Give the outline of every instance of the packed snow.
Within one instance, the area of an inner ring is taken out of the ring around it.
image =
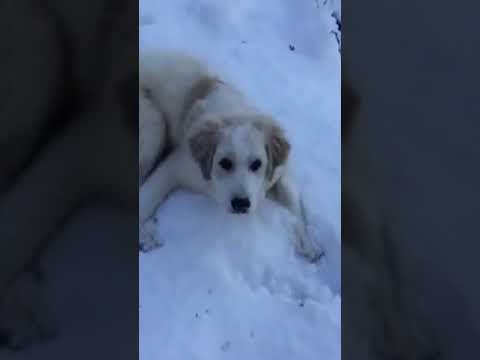
[[[227,214],[205,195],[176,191],[159,208],[150,224],[164,245],[147,253],[140,253],[140,289],[139,330],[140,356],[141,360],[290,359],[301,360],[340,359],[341,307],[340,280],[340,158],[340,74],[339,31],[336,19],[340,16],[339,1],[316,0],[174,0],[140,0],[140,52],[146,48],[178,49],[197,56],[215,72],[241,89],[255,105],[274,116],[284,127],[292,145],[291,159],[299,187],[302,191],[310,236],[322,246],[325,254],[318,264],[310,264],[294,253],[292,242],[292,217],[287,211],[268,200],[255,216],[238,216]]]

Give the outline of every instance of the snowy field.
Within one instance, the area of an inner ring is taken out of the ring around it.
[[[156,234],[165,245],[146,254],[140,254],[140,360],[236,359],[241,360],[287,359],[291,360],[340,359],[340,178],[340,59],[336,21],[331,12],[341,13],[337,2],[306,0],[174,0],[140,0],[140,49],[155,48],[181,49],[202,59],[219,75],[237,85],[257,106],[273,115],[285,128],[292,145],[292,161],[299,186],[302,190],[311,237],[323,247],[325,255],[318,264],[309,264],[294,254],[291,238],[291,218],[285,210],[268,201],[260,210],[258,217],[242,217],[226,214],[215,203],[204,196],[181,191],[174,193],[156,212]]]

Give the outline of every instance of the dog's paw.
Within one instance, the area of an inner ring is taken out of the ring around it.
[[[305,258],[311,263],[315,263],[319,261],[324,255],[324,254],[323,250],[319,247],[315,245],[315,246],[308,245],[308,246],[297,244],[296,251],[297,253]]]
[[[54,338],[57,332],[57,327],[49,313],[45,302],[43,290],[44,286],[37,272],[27,271],[18,276],[0,299],[0,346],[6,347],[12,350],[17,351],[25,348],[37,342],[42,342]]]
[[[307,233],[302,227],[299,226],[295,228],[296,241],[295,242],[295,249],[297,253],[307,259],[309,262],[314,263],[318,262],[324,255],[323,249],[312,240]]]
[[[163,246],[163,242],[155,233],[155,229],[153,225],[149,222],[139,228],[139,250],[143,252],[148,252],[156,248]]]

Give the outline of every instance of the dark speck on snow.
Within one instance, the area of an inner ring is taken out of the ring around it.
[[[225,352],[229,350],[231,345],[230,341],[227,341],[223,343],[221,347],[221,350]]]

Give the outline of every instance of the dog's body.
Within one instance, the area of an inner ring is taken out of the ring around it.
[[[284,206],[296,216],[296,250],[314,262],[320,255],[320,250],[307,236],[300,198],[297,190],[290,178],[288,162],[290,146],[281,128],[272,118],[251,105],[238,89],[212,75],[204,65],[192,57],[179,53],[151,50],[141,56],[139,85],[140,109],[140,165],[141,181],[146,180],[141,187],[139,197],[140,224],[144,223],[170,192],[179,187],[207,194],[229,213],[253,213],[264,198],[268,197]],[[164,151],[166,146],[172,150],[145,180],[154,163],[153,159]],[[143,248],[151,248],[152,237],[142,237]],[[159,130],[158,142],[152,142],[150,129]]]
[[[1,2],[0,7],[0,22],[3,27],[2,50],[2,81],[0,87],[3,101],[0,107],[0,256],[0,333],[4,338],[0,339],[8,345],[11,338],[21,336],[22,329],[16,329],[17,320],[25,315],[28,320],[29,331],[35,328],[33,310],[11,299],[30,295],[18,295],[19,279],[26,278],[21,273],[49,242],[53,234],[71,212],[92,196],[103,195],[114,198],[135,212],[137,201],[136,153],[138,148],[137,111],[134,93],[137,74],[137,33],[130,31],[136,24],[136,2],[102,0],[93,4],[69,4],[56,0],[43,1],[22,0]],[[130,17],[132,24],[126,24]]]

